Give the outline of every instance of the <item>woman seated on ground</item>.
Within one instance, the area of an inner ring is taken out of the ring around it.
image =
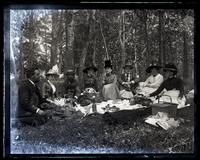
[[[90,88],[94,89],[97,93],[98,90],[97,81],[95,74],[95,73],[97,70],[97,69],[94,65],[90,65],[92,66],[89,66],[82,71],[86,74],[84,77],[83,89],[86,90]]]
[[[118,79],[119,85],[121,89],[120,90],[120,94],[122,98],[126,98],[129,99],[133,98],[133,92],[132,94],[133,89],[133,85],[135,84],[134,78],[132,73],[132,69],[133,69],[132,65],[129,61],[124,67],[124,72],[121,77],[122,78]]]
[[[163,70],[165,73],[166,78],[167,78],[160,86],[155,92],[145,95],[148,97],[152,97],[157,96],[162,92],[160,99],[160,101],[169,102],[170,102],[170,100],[169,95],[172,99],[172,103],[174,103],[178,104],[178,108],[184,107],[185,105],[186,99],[184,95],[184,86],[183,81],[179,78],[176,77],[177,73],[177,67],[173,64],[166,64],[164,69]],[[158,100],[155,100],[154,103],[158,103]],[[168,96],[163,96],[166,95]]]
[[[57,97],[56,94],[56,88],[54,84],[51,82],[60,76],[59,75],[56,71],[52,70],[49,70],[46,74],[47,81],[44,83],[42,89],[43,97],[48,98],[52,98],[50,99]]]
[[[159,71],[161,67],[162,66],[157,65],[156,63],[152,63],[146,70],[146,72],[151,74],[146,80],[145,82],[140,82],[139,85],[139,89],[138,93],[144,95],[149,94],[153,92],[157,89],[158,89],[161,84],[163,81],[163,77],[159,72]]]
[[[104,65],[105,70],[105,74],[103,76],[103,80],[102,82],[103,86],[102,91],[102,95],[104,100],[113,100],[121,97],[120,96],[119,90],[117,84],[117,77],[116,75],[112,73],[112,67],[111,62],[110,60],[106,60],[105,63],[105,67]]]

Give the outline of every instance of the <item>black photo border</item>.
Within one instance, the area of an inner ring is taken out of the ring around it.
[[[198,135],[199,131],[198,122],[199,117],[198,110],[199,103],[198,96],[198,85],[197,81],[199,76],[197,72],[198,72],[199,60],[198,54],[199,46],[198,44],[199,40],[199,33],[198,29],[199,23],[199,17],[200,13],[197,1],[176,1],[172,2],[168,1],[139,1],[135,2],[115,1],[107,1],[105,0],[99,3],[90,0],[86,1],[78,1],[80,2],[70,0],[70,1],[51,0],[42,2],[37,0],[33,1],[10,1],[8,0],[1,5],[2,25],[1,39],[3,61],[2,64],[3,81],[2,85],[3,95],[2,111],[3,123],[3,146],[2,144],[3,152],[3,157],[10,158],[20,158],[24,157],[31,158],[91,158],[167,158],[171,159],[175,158],[196,159],[199,157],[198,148],[199,140]],[[51,8],[58,9],[193,9],[195,18],[194,29],[194,76],[195,96],[194,100],[195,104],[195,110],[194,115],[195,119],[194,128],[194,153],[188,154],[150,154],[66,154],[44,154],[10,154],[10,86],[10,55],[9,32],[9,10],[12,9],[53,9]]]

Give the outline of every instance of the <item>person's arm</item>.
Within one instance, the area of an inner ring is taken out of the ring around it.
[[[179,96],[181,99],[183,97],[184,93],[184,84],[182,80],[180,79],[181,80],[177,83],[179,91],[180,91]]]
[[[35,112],[39,109],[38,107],[31,104],[31,98],[32,94],[31,96],[31,91],[29,87],[26,85],[22,85],[24,86],[20,86],[19,90],[20,102],[21,100],[20,104],[22,108],[26,111],[32,112],[33,113],[37,113]]]
[[[163,76],[161,75],[160,75],[157,80],[153,83],[152,84],[148,84],[148,87],[156,88],[160,86],[162,84],[163,80]]]
[[[98,91],[98,85],[96,77],[95,79],[95,83],[94,81],[95,85],[95,90]]]
[[[165,87],[165,82],[163,82],[158,89],[149,95],[151,97],[155,96],[161,93]]]
[[[150,82],[150,77],[152,76],[149,76],[144,83],[147,84]]]

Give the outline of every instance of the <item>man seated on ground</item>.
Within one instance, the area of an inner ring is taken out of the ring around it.
[[[132,73],[132,69],[133,69],[132,65],[129,61],[124,67],[124,73],[122,75],[120,80],[120,78],[118,79],[119,85],[121,89],[120,90],[120,94],[122,98],[126,98],[129,99],[133,98],[133,91],[134,93],[133,88],[135,86],[133,86],[135,83],[134,78]]]
[[[65,88],[65,98],[74,98],[79,96],[80,94],[80,90],[79,86],[78,79],[75,78],[75,74],[74,70],[70,69],[66,71],[65,76],[65,80],[64,84]]]
[[[45,111],[41,109],[41,105],[48,101],[44,100],[46,99],[43,99],[36,84],[37,83],[39,82],[40,78],[40,73],[38,69],[36,68],[32,68],[26,71],[28,72],[26,73],[27,77],[28,78],[23,81],[22,81],[19,87],[18,94],[19,99],[18,102],[18,114],[17,116],[22,123],[27,124],[33,126],[41,125],[47,122],[47,119],[50,117],[49,112]]]
[[[186,99],[184,95],[184,85],[183,81],[179,78],[176,77],[177,73],[177,67],[173,64],[166,64],[164,69],[163,70],[165,73],[166,79],[155,92],[146,95],[147,97],[151,97],[158,96],[162,91],[162,94],[159,101],[170,102],[172,99],[172,103],[174,103],[178,104],[178,108],[184,107],[185,105]],[[155,100],[154,103],[158,103],[158,100]],[[170,101],[169,95],[171,98],[171,100]],[[163,96],[166,95],[168,96]]]
[[[162,66],[157,65],[156,63],[152,63],[146,70],[146,72],[151,74],[146,80],[145,82],[140,82],[139,85],[139,89],[138,93],[142,94],[144,95],[149,94],[153,92],[158,89],[161,84],[163,81],[163,77],[159,72],[159,71],[161,67]]]

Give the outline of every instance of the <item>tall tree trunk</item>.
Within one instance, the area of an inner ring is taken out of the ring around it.
[[[33,42],[34,38],[35,27],[34,14],[32,10],[31,12],[29,25],[30,31],[29,29],[30,34],[29,35],[29,39],[30,51],[31,51],[29,55],[28,62],[29,66],[32,67],[33,67],[34,57],[34,51],[35,53],[34,44],[34,40]]]
[[[83,87],[83,70],[85,63],[86,58],[89,44],[90,44],[90,42],[92,34],[92,27],[89,27],[93,25],[91,25],[91,21],[92,23],[89,13],[88,16],[86,24],[85,33],[83,39],[84,39],[83,42],[84,43],[82,52],[81,53],[79,64],[79,85],[82,91]]]
[[[123,67],[125,64],[126,53],[125,46],[125,23],[124,25],[125,20],[124,11],[122,11],[121,14],[121,18],[119,26],[120,26],[119,29],[119,35],[121,50],[121,61],[119,71],[119,76],[122,72]]]
[[[186,36],[188,36],[186,32],[187,31],[183,31],[184,44],[183,53],[183,78],[186,79],[189,77],[189,71],[188,56],[188,48],[187,39],[188,37]]]
[[[145,31],[145,35],[146,47],[147,48],[146,53],[146,66],[150,65],[149,64],[150,61],[151,63],[151,59],[149,45],[148,30],[147,19],[148,21],[147,12],[145,9],[144,14],[144,22],[145,28],[144,26]]]
[[[55,65],[56,64],[57,54],[57,38],[58,34],[57,36],[58,24],[57,26],[58,20],[58,11],[52,11],[52,35],[51,48],[51,52],[50,65],[51,67]]]
[[[74,35],[74,17],[73,13],[71,13],[67,11],[66,10],[65,22],[67,30],[66,31],[66,52],[64,58],[64,72],[69,69],[74,69],[74,58],[73,51]]]
[[[163,12],[161,9],[159,12],[159,55],[160,53],[159,59],[160,65],[164,65],[164,50],[163,35],[163,28],[164,30],[163,21]]]

